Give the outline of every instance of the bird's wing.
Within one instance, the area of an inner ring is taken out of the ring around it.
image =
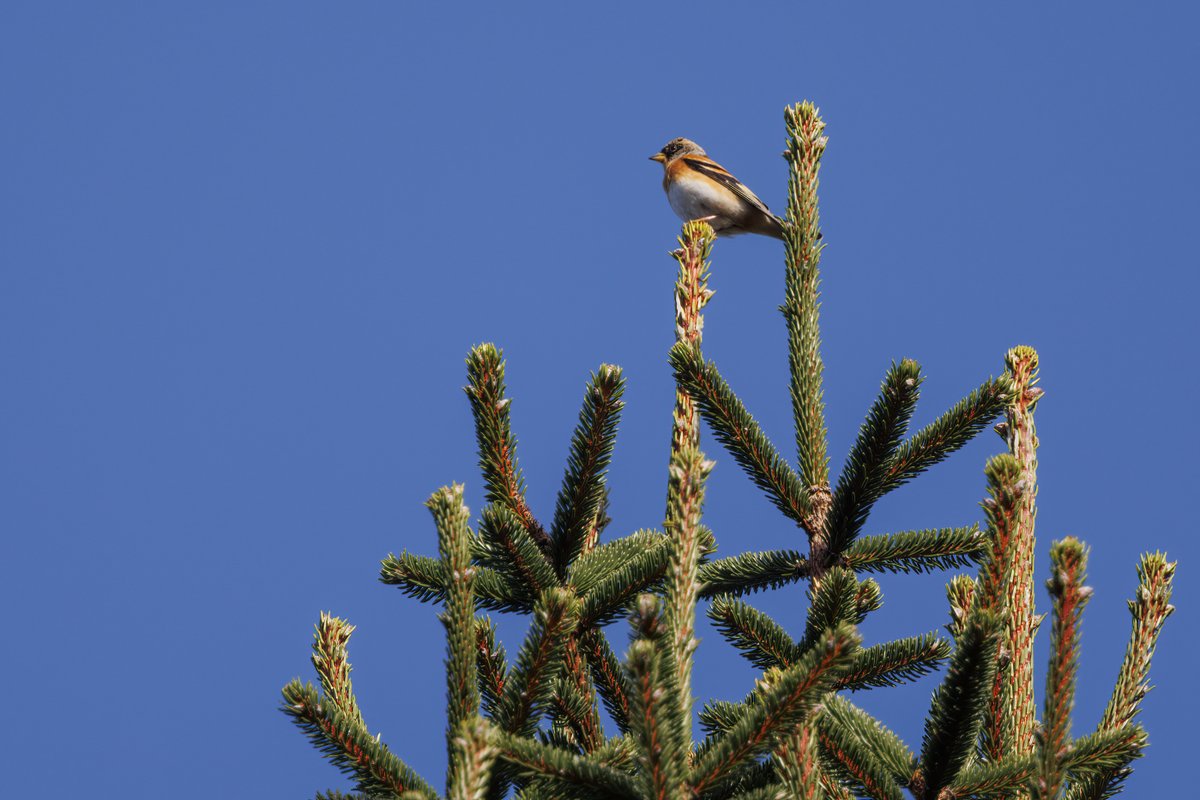
[[[690,155],[683,158],[684,163],[693,170],[719,183],[732,191],[739,197],[768,216],[773,216],[767,206],[752,191],[716,162],[704,156]]]

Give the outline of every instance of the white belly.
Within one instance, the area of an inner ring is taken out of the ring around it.
[[[678,216],[685,221],[714,216],[728,219],[738,217],[740,205],[737,199],[732,193],[705,180],[694,180],[680,179],[671,183],[667,191],[669,204]]]

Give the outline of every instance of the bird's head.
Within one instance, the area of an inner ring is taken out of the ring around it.
[[[665,165],[679,157],[687,155],[705,155],[705,151],[693,141],[679,136],[669,142],[657,153],[651,156],[650,159]]]

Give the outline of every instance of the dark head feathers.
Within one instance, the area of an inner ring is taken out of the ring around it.
[[[677,137],[666,144],[660,152],[668,160],[687,155],[705,155],[705,151],[696,143],[688,139],[681,137]]]

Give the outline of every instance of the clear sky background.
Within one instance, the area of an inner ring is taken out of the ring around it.
[[[825,242],[822,320],[833,468],[837,469],[890,361],[915,357],[928,375],[916,422],[923,424],[1001,367],[1006,348],[1028,342],[1042,353],[1038,603],[1051,539],[1076,534],[1093,547],[1076,732],[1097,722],[1124,650],[1138,554],[1161,548],[1180,561],[1175,614],[1161,641],[1143,717],[1153,743],[1129,785],[1131,796],[1170,796],[1193,767],[1198,663],[1195,520],[1197,279],[1199,16],[1191,4],[907,4],[820,8],[805,4],[605,3],[602,9],[399,3],[257,3],[4,2],[0,16],[0,463],[6,712],[0,735],[6,797],[299,797],[347,784],[276,710],[279,688],[296,674],[310,679],[309,635],[321,609],[358,624],[350,652],[368,725],[436,786],[444,774],[442,633],[434,610],[377,583],[378,561],[390,551],[436,552],[434,528],[421,502],[440,485],[463,480],[473,511],[483,506],[462,366],[470,344],[494,340],[507,354],[514,423],[535,512],[550,517],[587,374],[605,361],[624,366],[630,385],[611,477],[613,535],[660,523],[673,389],[664,356],[672,341],[673,240],[679,230],[648,156],[677,134],[696,139],[778,211],[785,205],[783,105],[811,98],[830,124],[821,195]],[[780,242],[743,237],[717,243],[704,347],[782,449],[791,454]],[[868,533],[979,520],[985,459],[1003,446],[991,433],[878,506]],[[705,440],[715,461],[707,516],[724,554],[803,544],[714,441]],[[884,577],[885,607],[863,627],[868,642],[937,629],[946,621],[945,575]],[[706,627],[695,677],[700,698],[742,698],[756,672]],[[933,679],[857,697],[916,747]],[[803,629],[803,589],[755,599],[797,634]]]

